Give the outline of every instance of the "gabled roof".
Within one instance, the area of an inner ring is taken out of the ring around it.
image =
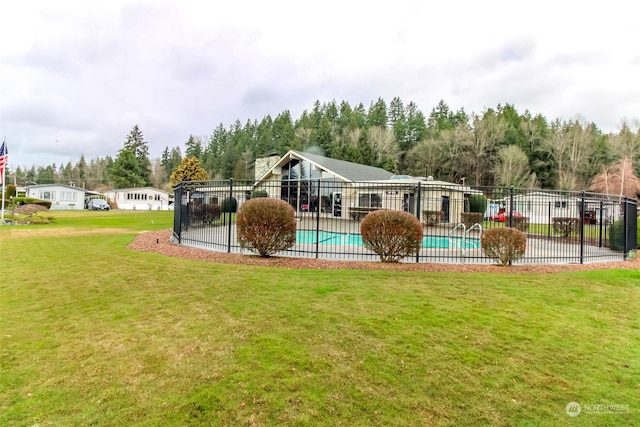
[[[381,180],[385,180],[390,178],[394,174],[381,168],[364,165],[341,160],[333,159],[315,154],[293,150],[290,150],[271,168],[257,181],[262,180],[272,173],[274,168],[283,166],[293,158],[299,160],[308,161],[319,169],[337,176],[345,181],[351,182]]]
[[[107,193],[123,192],[140,191],[144,190],[149,191],[154,191],[166,194],[170,194],[169,192],[159,189],[152,187],[133,187],[131,188],[119,188],[110,190],[104,192]]]
[[[87,193],[86,189],[78,187],[60,183],[50,183],[48,184],[44,184],[28,185],[24,187],[24,189],[39,188],[53,187],[53,186],[57,187],[61,187],[79,191]]]

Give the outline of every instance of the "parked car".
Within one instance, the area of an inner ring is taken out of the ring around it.
[[[507,222],[509,217],[509,213],[507,212],[501,212],[490,218],[494,222]],[[513,213],[513,217],[515,218],[519,218],[522,216],[519,212],[515,211]]]
[[[92,199],[91,201],[90,199],[87,205],[87,209],[92,210],[109,210],[110,208],[109,204],[103,199]]]

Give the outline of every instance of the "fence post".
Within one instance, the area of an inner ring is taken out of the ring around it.
[[[548,240],[551,240],[551,230],[553,222],[551,215],[552,215],[552,211],[551,204],[553,202],[548,202],[548,212],[547,223],[548,225],[547,230],[547,234]]]
[[[317,199],[315,204],[316,226],[316,245],[315,256],[317,260],[319,257],[319,245],[320,217],[320,213],[322,206],[321,184],[321,180],[318,178],[317,194],[318,192]]]
[[[416,207],[416,216],[420,223],[421,201],[421,184],[419,180],[417,186]],[[419,263],[420,253],[420,249],[421,251],[422,243],[420,247],[416,253],[416,263]],[[424,229],[421,223],[421,227],[424,230]],[[423,239],[424,237],[424,231],[423,232]]]
[[[181,242],[182,220],[182,188],[179,183],[174,190],[174,235],[178,240],[178,244],[182,243]]]
[[[232,229],[231,212],[229,212],[228,232],[227,241],[227,253],[231,253],[231,237]],[[230,201],[233,197],[233,178],[229,178],[229,193]],[[226,217],[226,212],[225,215]]]
[[[580,219],[580,264],[584,264],[584,247],[585,243],[584,240],[585,206],[585,191],[583,190],[581,194],[581,198]]]
[[[422,183],[418,182],[417,187],[416,208],[416,216],[420,221],[421,215],[421,184]]]
[[[628,220],[628,210],[629,210],[627,197],[623,195],[623,231],[622,229],[623,237],[623,259],[626,260],[628,259],[628,247],[627,236],[629,227]]]
[[[509,217],[509,227],[513,227],[513,223],[514,203],[514,186],[510,186],[510,198]]]
[[[603,215],[604,209],[603,200],[600,200],[600,211],[598,225],[599,223],[599,245],[600,249],[602,247],[603,235]],[[598,218],[598,216],[595,217]]]

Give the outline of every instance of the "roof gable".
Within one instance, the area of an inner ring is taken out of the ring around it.
[[[310,153],[292,150],[282,158],[291,157],[291,153],[297,158],[306,160],[320,167],[321,169],[334,174],[348,181],[355,182],[360,181],[383,180],[388,179],[394,174],[381,168],[364,165],[347,161],[334,159]]]
[[[50,188],[54,187],[61,188],[78,191],[81,192],[86,193],[87,191],[86,189],[69,185],[57,183],[53,183],[49,184],[43,184],[29,185],[23,188],[27,189],[25,190],[31,189],[35,189]]]
[[[133,187],[129,188],[120,188],[107,191],[107,192],[111,192],[115,193],[116,192],[155,192],[165,194],[171,194],[166,191],[152,187]]]

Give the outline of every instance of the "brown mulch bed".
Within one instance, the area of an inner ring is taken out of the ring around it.
[[[139,234],[126,248],[139,251],[157,253],[167,256],[206,262],[299,269],[350,269],[435,272],[473,272],[506,273],[514,274],[535,272],[540,273],[613,269],[640,269],[640,259],[625,261],[601,263],[561,265],[529,265],[505,267],[496,265],[476,264],[403,263],[385,263],[373,261],[343,261],[323,260],[304,258],[280,257],[263,258],[255,255],[232,254],[185,247],[170,242],[172,230],[164,230]]]

